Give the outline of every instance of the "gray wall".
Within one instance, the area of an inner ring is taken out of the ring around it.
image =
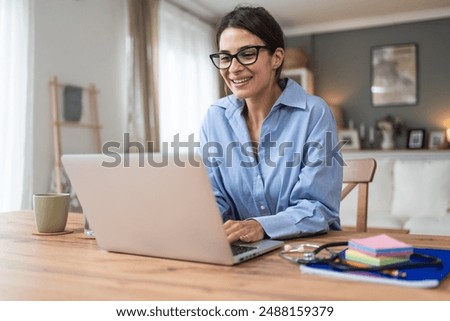
[[[287,39],[287,45],[293,47],[304,47],[310,55],[310,67],[313,71],[315,79],[315,92],[329,103],[343,108],[346,121],[352,119],[356,127],[363,121],[367,127],[374,124],[376,120],[388,115],[399,116],[404,120],[409,128],[424,128],[428,130],[443,129],[445,120],[450,121],[450,18],[431,21],[404,24],[391,26],[315,35],[308,37],[292,37]],[[373,46],[399,43],[416,43],[418,47],[418,104],[414,106],[375,107],[371,106],[370,81],[370,53]]]

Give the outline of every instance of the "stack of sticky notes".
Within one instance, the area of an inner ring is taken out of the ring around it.
[[[383,266],[408,261],[410,256],[413,252],[413,247],[410,245],[383,234],[375,236],[357,239],[350,239],[348,243],[348,248],[345,253],[345,257],[347,261],[373,266]]]

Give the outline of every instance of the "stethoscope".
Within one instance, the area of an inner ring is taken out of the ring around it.
[[[310,243],[300,243],[294,247],[290,245],[285,245],[284,250],[280,254],[281,257],[293,263],[298,264],[325,263],[331,262],[337,259],[339,255],[338,253],[330,249],[330,248],[339,246],[343,247],[348,245],[348,242],[334,242],[332,243],[327,243],[323,245],[319,245]]]
[[[301,264],[305,265],[316,264],[325,264],[336,270],[343,271],[381,271],[395,269],[407,269],[425,267],[442,267],[442,262],[440,258],[435,257],[428,255],[416,253],[411,254],[409,261],[380,266],[362,266],[349,263],[345,258],[344,251],[335,252],[331,248],[348,246],[348,242],[332,242],[320,245],[309,243],[301,243],[295,246],[285,245],[284,250],[279,253],[281,257],[295,264]]]

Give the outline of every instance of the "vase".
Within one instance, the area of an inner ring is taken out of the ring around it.
[[[381,149],[386,150],[390,150],[395,148],[394,136],[392,131],[382,131],[382,136]]]

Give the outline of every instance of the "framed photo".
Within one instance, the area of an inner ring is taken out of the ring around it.
[[[296,69],[283,69],[282,73],[284,77],[288,77],[292,79],[302,86],[305,90],[308,93],[312,95],[314,94],[313,74],[312,73],[309,69],[305,68],[298,68]]]
[[[341,149],[346,150],[351,149],[356,150],[360,149],[360,141],[358,133],[356,129],[343,129],[338,131],[338,138],[339,142],[344,140],[345,144]]]
[[[410,149],[420,149],[424,147],[425,137],[425,130],[423,129],[410,129],[408,132],[407,148]]]
[[[372,48],[371,53],[371,99],[373,107],[416,105],[418,102],[417,65],[417,44],[397,44],[399,45],[377,46]]]
[[[431,149],[437,149],[442,148],[445,144],[445,132],[443,131],[431,131],[429,137],[429,141],[428,148]]]

